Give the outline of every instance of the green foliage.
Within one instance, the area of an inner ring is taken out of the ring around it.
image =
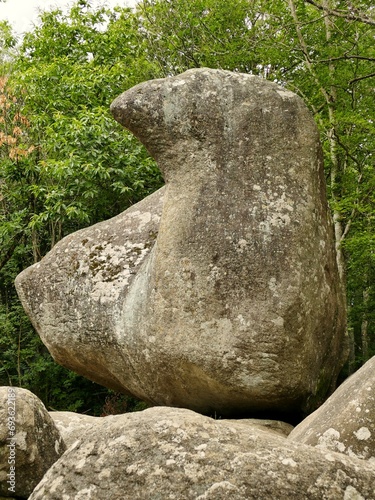
[[[1,355],[0,382],[26,387],[39,396],[49,408],[77,410],[100,414],[108,391],[56,365],[34,331],[20,305],[14,287],[14,279],[21,270],[38,260],[63,236],[83,227],[114,216],[160,187],[162,181],[158,169],[141,144],[114,121],[109,112],[109,105],[116,96],[134,84],[154,76],[152,66],[143,58],[138,36],[136,19],[129,9],[116,9],[113,13],[103,8],[92,9],[89,1],[79,0],[66,15],[58,9],[41,14],[41,24],[26,35],[13,61],[11,75],[0,79],[0,290],[0,343]],[[4,27],[0,35],[8,35]]]
[[[56,365],[35,333],[20,305],[14,287],[15,276],[24,268],[37,261],[62,237],[80,228],[113,216],[158,188],[162,182],[156,165],[141,145],[118,125],[109,114],[109,105],[117,95],[141,81],[176,74],[189,68],[206,66],[250,73],[272,80],[298,93],[314,114],[321,133],[329,197],[334,221],[339,264],[346,276],[350,333],[353,337],[351,370],[375,353],[375,244],[374,93],[373,86],[375,54],[372,11],[365,0],[329,0],[322,1],[291,0],[141,0],[136,10],[93,8],[89,0],[78,0],[66,14],[58,8],[41,14],[40,24],[27,34],[16,52],[16,41],[8,24],[0,23],[0,147],[0,382],[25,386],[41,397],[48,407],[90,412],[97,414],[133,409],[138,404],[126,397],[114,394]]]
[[[114,97],[140,80],[150,77],[150,66],[146,61],[140,67],[141,56],[134,15],[126,9],[109,12],[103,8],[93,11],[88,1],[80,0],[67,15],[58,10],[42,13],[40,26],[26,36],[14,62],[12,76],[3,86],[3,97],[6,102],[2,119],[4,130],[1,172],[4,206],[0,231],[10,246],[19,233],[29,235],[35,262],[64,235],[81,227],[115,215],[154,190],[161,185],[160,173],[142,146],[110,117],[109,106]]]
[[[141,31],[148,44],[148,52],[151,58],[158,63],[161,73],[165,76],[178,73],[187,69],[197,67],[207,67],[237,70],[243,72],[252,72],[260,58],[256,53],[256,31],[255,26],[259,17],[256,4],[245,0],[211,0],[207,1],[197,0],[179,0],[173,1],[143,0],[138,7],[141,24]]]
[[[116,415],[128,412],[139,411],[143,410],[149,407],[147,404],[134,398],[121,394],[110,391],[105,400],[105,403],[102,409],[102,412],[100,416]]]

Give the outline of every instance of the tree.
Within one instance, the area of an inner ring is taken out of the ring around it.
[[[331,0],[324,0],[320,3],[288,0],[300,57],[301,72],[295,70],[290,83],[307,101],[314,113],[322,134],[329,193],[334,223],[339,268],[342,278],[348,280],[349,331],[352,345],[350,362],[353,370],[356,361],[356,351],[362,354],[357,357],[364,361],[368,358],[368,341],[363,342],[369,331],[369,315],[362,316],[362,327],[358,329],[357,311],[368,308],[371,294],[367,284],[359,285],[363,293],[353,295],[351,288],[354,284],[355,268],[360,260],[366,282],[371,274],[372,261],[363,242],[373,240],[375,227],[373,223],[374,199],[372,195],[375,178],[373,153],[374,147],[374,103],[371,97],[372,73],[369,69],[375,63],[375,55],[372,42],[373,28],[369,28],[370,15],[363,8],[363,2],[339,2]],[[358,310],[357,300],[363,303]],[[360,349],[365,345],[366,354]]]
[[[205,66],[215,68],[229,69],[244,72],[254,72],[260,59],[256,49],[257,35],[257,25],[262,19],[262,11],[258,9],[260,2],[250,2],[246,0],[211,0],[207,1],[197,0],[192,1],[184,0],[167,1],[151,0],[144,0],[138,3],[138,12],[141,25],[141,33],[147,43],[146,47],[150,57],[157,63],[163,76],[173,75],[190,68]]]
[[[0,207],[0,344],[3,350],[0,367],[0,378],[4,383],[21,385],[31,389],[50,407],[67,407],[68,402],[65,393],[71,394],[70,409],[85,409],[103,403],[108,391],[79,378],[55,364],[36,335],[21,308],[14,289],[14,278],[22,269],[37,261],[64,235],[119,213],[160,186],[161,178],[155,163],[140,144],[114,121],[109,112],[110,102],[119,94],[139,81],[153,77],[153,66],[143,59],[138,38],[136,18],[129,9],[117,9],[111,12],[104,8],[93,9],[89,1],[79,0],[66,15],[58,9],[42,13],[39,25],[26,35],[13,60],[9,76],[0,80],[0,182],[1,186]],[[87,386],[101,397],[87,401]],[[64,392],[56,381],[59,376],[63,379]]]
[[[139,8],[142,29],[151,57],[163,67],[167,75],[192,67],[207,66],[252,73],[274,81],[292,90],[301,96],[314,114],[320,130],[324,151],[328,193],[334,222],[338,265],[342,279],[346,281],[348,294],[349,330],[351,337],[351,371],[375,351],[374,324],[371,312],[374,308],[373,269],[374,207],[374,113],[373,84],[375,55],[373,41],[374,36],[372,11],[366,1],[324,0],[253,0],[244,2],[192,1],[143,0]]]

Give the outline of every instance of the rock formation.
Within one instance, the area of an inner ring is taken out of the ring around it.
[[[38,263],[25,270],[16,280],[17,289],[24,307],[45,344],[56,361],[62,365],[96,382],[113,389],[122,391],[126,388],[125,381],[134,378],[134,372],[127,348],[127,330],[124,321],[124,303],[135,277],[155,243],[159,225],[164,188],[158,191],[116,217],[69,235],[60,242]]]
[[[40,481],[45,473],[51,466],[63,453],[66,449],[65,443],[42,402],[28,390],[10,387],[0,387],[0,495],[7,497],[28,498],[34,488]]]
[[[67,447],[71,446],[78,438],[80,438],[83,432],[88,429],[93,428],[101,417],[96,417],[84,414],[80,414],[67,411],[51,411],[49,413],[61,435],[61,436]]]
[[[215,420],[184,409],[154,407],[142,412],[102,418],[93,428],[86,431],[49,470],[31,495],[30,500],[70,500],[83,498],[101,500],[126,498],[131,499],[220,500],[227,498],[234,500],[336,499],[355,500],[374,498],[375,467],[366,461],[292,442],[273,432],[237,422]]]
[[[255,77],[218,70],[196,69],[175,77],[147,82],[126,91],[111,106],[114,117],[142,141],[157,161],[167,184],[162,202],[160,192],[134,206],[119,217],[74,234],[62,241],[39,263],[23,272],[16,280],[20,298],[47,347],[58,362],[106,386],[128,392],[154,404],[184,407],[212,415],[289,414],[288,418],[314,410],[333,387],[345,357],[345,313],[344,298],[336,266],[332,226],[329,219],[324,182],[321,150],[317,129],[303,101],[294,94],[274,84]]]
[[[345,381],[323,405],[299,424],[289,435],[289,439],[293,441],[336,451],[360,458],[370,460],[375,464],[375,357],[373,357],[353,375]]]
[[[142,499],[146,498],[183,500],[187,499],[202,500],[247,500],[265,498],[275,500],[295,499],[374,500],[375,464],[373,457],[373,441],[367,439],[374,429],[373,394],[372,389],[375,357],[340,387],[321,409],[303,422],[290,433],[291,426],[282,422],[250,419],[238,420],[215,420],[184,409],[156,407],[140,412],[101,418],[67,412],[50,412],[69,448],[61,455],[64,448],[56,428],[51,431],[51,420],[41,402],[28,391],[10,388],[17,393],[17,413],[21,412],[22,418],[17,418],[17,453],[16,482],[29,480],[27,489],[17,489],[17,498],[27,498],[33,484],[37,484],[29,500],[76,500],[80,498],[107,499]],[[326,429],[338,429],[345,446],[332,446],[326,439],[319,444],[319,436],[327,437]],[[7,408],[8,388],[0,388],[0,408]],[[348,442],[351,434],[368,437],[360,450],[357,441]],[[38,417],[34,426],[29,409],[30,401],[33,410],[37,409],[44,423]],[[44,478],[40,470],[36,473],[35,462],[40,463],[42,455],[44,460]],[[5,464],[4,454],[0,448],[1,464]],[[8,432],[4,425],[0,432],[1,437]],[[31,459],[23,460],[26,448]],[[54,448],[60,449],[58,454],[49,453]],[[1,423],[7,421],[3,410]],[[339,411],[344,411],[344,416],[340,419]],[[315,437],[315,441],[306,438]]]

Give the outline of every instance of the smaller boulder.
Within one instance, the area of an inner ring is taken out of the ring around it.
[[[354,374],[345,381],[320,408],[303,420],[289,435],[288,440],[345,453],[350,456],[375,461],[375,355]]]
[[[67,447],[70,447],[82,434],[88,428],[93,426],[97,422],[101,420],[101,417],[96,417],[88,415],[65,411],[54,411],[49,413],[60,433]]]
[[[43,477],[46,472],[66,450],[65,444],[56,426],[42,402],[28,390],[12,387],[0,387],[0,495],[7,497],[28,498],[35,487]]]
[[[245,424],[254,427],[269,431],[280,435],[286,437],[290,434],[294,427],[290,424],[282,421],[265,419],[258,419],[252,418],[250,419],[243,419],[237,420],[231,419],[227,420],[223,420],[223,422],[227,422],[229,424],[235,422]]]
[[[247,421],[215,420],[185,409],[162,407],[154,407],[140,412],[109,416],[99,419],[92,427],[87,429],[49,470],[35,489],[29,500],[93,499],[97,500],[120,499],[142,500],[146,499],[161,500],[257,500],[261,499],[284,500],[301,500],[342,499],[349,500],[372,499],[375,476],[375,467],[370,463],[338,453],[330,452],[290,441],[273,431]]]

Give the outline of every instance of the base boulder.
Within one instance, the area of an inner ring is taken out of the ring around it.
[[[83,434],[50,469],[31,495],[30,500],[72,500],[80,498],[91,498],[97,500],[118,499],[193,500],[250,500],[269,499],[278,500],[307,498],[311,500],[332,499],[372,499],[374,494],[375,467],[365,461],[291,442],[273,431],[265,430],[247,423],[214,420],[188,410],[156,407],[141,412],[104,418]]]

